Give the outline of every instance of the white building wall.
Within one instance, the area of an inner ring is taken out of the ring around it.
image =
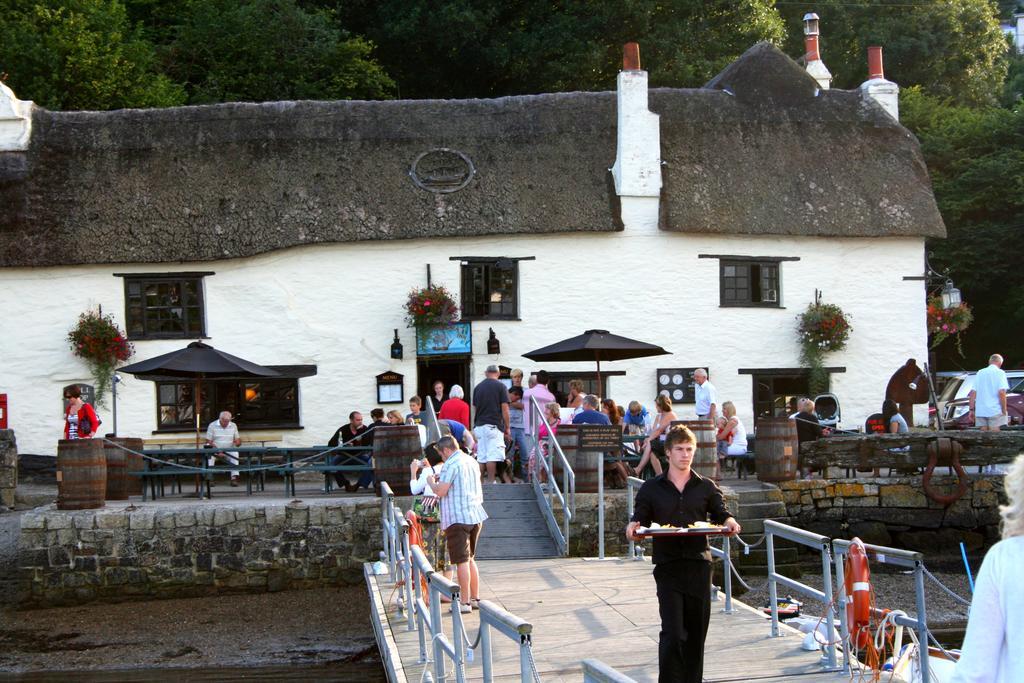
[[[72,382],[93,382],[84,363],[73,356],[64,338],[82,311],[99,303],[124,326],[123,280],[112,273],[216,271],[205,279],[207,327],[211,345],[261,364],[317,364],[318,375],[299,380],[302,430],[284,430],[285,445],[323,444],[353,408],[368,412],[375,404],[375,375],[390,369],[405,374],[405,398],[416,392],[415,334],[403,323],[403,304],[410,289],[425,284],[428,262],[434,279],[458,295],[460,264],[449,256],[535,256],[537,260],[520,262],[520,321],[475,321],[472,375],[481,378],[484,365],[493,362],[525,369],[593,371],[593,363],[539,365],[518,355],[595,327],[664,346],[674,355],[602,364],[602,369],[627,371],[627,376],[611,378],[608,392],[617,402],[654,401],[656,368],[707,365],[721,400],[733,400],[748,426],[752,423],[752,379],[736,368],[799,367],[795,320],[818,290],[852,316],[853,330],[847,350],[827,356],[826,365],[847,367],[846,373],[833,375],[833,389],[841,399],[844,424],[853,428],[879,409],[889,376],[909,358],[926,359],[925,294],[921,282],[902,279],[922,272],[922,238],[856,239],[690,235],[656,230],[657,198],[624,198],[625,232],[512,237],[431,239],[301,247],[254,258],[208,263],[0,269],[0,283],[8,325],[0,339],[0,392],[10,396],[10,425],[16,432],[20,452],[53,454],[62,431],[61,387]],[[781,263],[781,308],[719,308],[719,260],[697,258],[702,253],[759,256],[796,256],[801,260]],[[151,437],[156,426],[155,383],[126,376],[118,395],[119,435]],[[188,340],[136,342],[136,361],[183,347]],[[387,353],[397,326],[405,349],[405,361],[392,361]],[[487,328],[492,326],[501,342],[501,356],[486,355]],[[105,432],[112,427],[109,399],[100,414]],[[692,404],[685,404],[680,414],[692,414]]]

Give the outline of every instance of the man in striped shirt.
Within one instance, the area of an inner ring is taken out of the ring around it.
[[[487,518],[483,503],[480,469],[475,459],[460,449],[453,436],[444,436],[437,443],[437,449],[444,463],[440,473],[430,478],[431,487],[440,501],[441,527],[444,532],[450,560],[456,567],[457,580],[460,587],[461,612],[470,612],[479,601],[479,574],[475,559],[475,552],[483,521]]]

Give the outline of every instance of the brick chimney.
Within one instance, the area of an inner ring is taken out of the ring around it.
[[[899,113],[898,98],[899,88],[897,84],[885,79],[884,74],[882,48],[878,46],[870,46],[868,50],[868,79],[860,87],[862,94],[875,100],[888,113],[896,120],[899,121]]]
[[[611,170],[617,195],[624,197],[658,198],[662,187],[660,149],[660,132],[659,117],[648,110],[648,74],[641,69],[638,43],[632,42],[624,45],[623,69],[617,76],[617,135],[616,160]],[[624,223],[627,208],[623,202]]]
[[[832,76],[820,57],[819,35],[820,36],[818,15],[814,13],[806,13],[803,18],[805,38],[805,52],[806,70],[818,83],[820,89],[825,90],[830,88]]]
[[[32,110],[34,104],[30,101],[21,101],[14,95],[13,91],[0,81],[0,152],[27,151],[31,132]]]

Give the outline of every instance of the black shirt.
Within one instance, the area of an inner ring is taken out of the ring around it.
[[[722,524],[732,515],[726,507],[721,489],[712,481],[692,471],[690,477],[681,493],[664,473],[645,482],[636,496],[633,520],[647,527],[653,522],[683,527],[698,521],[710,521],[716,524]],[[685,560],[711,560],[707,536],[695,536],[691,538],[655,538],[652,561],[656,564]]]
[[[812,413],[800,412],[795,418],[797,429],[798,444],[802,444],[809,441],[815,441],[821,436],[822,428],[816,415]]]
[[[343,443],[349,446],[363,446],[368,444],[363,443],[364,439],[357,439],[350,443],[346,443],[355,437],[364,433],[369,429],[366,425],[361,425],[354,433],[349,422],[337,430],[328,442],[328,447],[336,447]],[[369,435],[366,440],[370,441]]]
[[[503,432],[506,428],[501,404],[509,404],[509,394],[504,384],[496,379],[486,378],[474,387],[473,396],[473,405],[476,409],[474,426],[491,425],[495,426]]]

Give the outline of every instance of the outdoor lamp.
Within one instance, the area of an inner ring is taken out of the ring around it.
[[[961,292],[953,284],[951,280],[947,280],[941,292],[941,301],[944,309],[948,309],[958,307],[961,303]]]
[[[819,16],[815,13],[808,13],[803,16],[804,30],[804,34],[808,36],[819,36]]]
[[[403,347],[399,339],[397,327],[394,330],[394,339],[390,349],[390,355],[392,359],[400,360],[403,359]]]
[[[487,354],[500,354],[500,342],[496,336],[493,328],[489,328],[489,337],[487,341]]]

